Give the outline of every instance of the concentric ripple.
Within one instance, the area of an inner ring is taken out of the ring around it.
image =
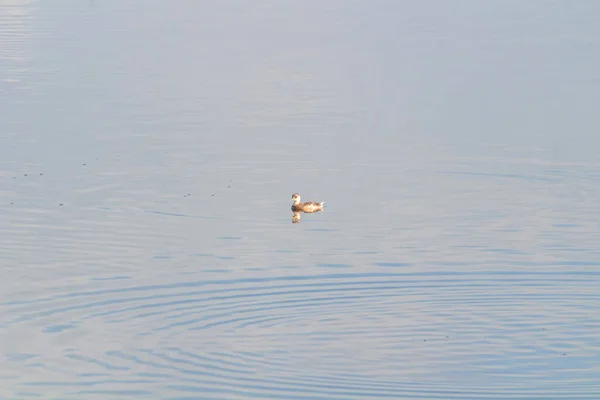
[[[593,311],[600,302],[596,271],[582,271],[567,278],[558,274],[529,272],[510,276],[502,271],[470,275],[439,271],[435,273],[375,272],[202,281],[78,292],[3,304],[4,329],[8,334],[29,331],[39,348],[15,350],[10,361],[14,371],[30,371],[22,384],[23,392],[43,389],[44,394],[58,388],[72,398],[114,395],[143,398],[152,394],[165,398],[231,398],[238,397],[277,398],[425,398],[429,399],[546,398],[591,398],[599,392],[596,352],[600,344],[597,338],[600,317]],[[569,381],[577,376],[582,393],[573,393]],[[63,349],[55,354],[48,344],[62,343]],[[532,378],[543,386],[533,388],[526,383]],[[93,336],[99,346],[81,339]]]

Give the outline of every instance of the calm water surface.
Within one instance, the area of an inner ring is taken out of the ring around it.
[[[58,0],[2,0],[0,10],[0,398],[105,399],[600,399],[600,120],[600,39],[599,2],[503,1],[260,1]],[[290,197],[297,191],[307,200],[326,201],[326,210],[291,224]]]

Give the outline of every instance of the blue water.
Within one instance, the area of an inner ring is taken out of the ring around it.
[[[74,1],[0,1],[0,398],[126,399],[595,399],[600,398],[600,148],[598,112],[600,57],[599,3],[530,1],[394,2],[385,1],[217,2],[138,0]],[[325,210],[292,222],[291,195],[297,191],[308,201],[325,201]]]

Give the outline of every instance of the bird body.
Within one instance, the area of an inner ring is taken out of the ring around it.
[[[293,203],[291,207],[292,211],[297,212],[314,213],[323,210],[324,205],[324,201],[319,203],[315,202],[307,202],[301,203],[301,198],[299,194],[295,193],[292,197]]]

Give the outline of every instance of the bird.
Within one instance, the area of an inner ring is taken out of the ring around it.
[[[323,210],[324,201],[319,203],[313,202],[307,202],[301,203],[301,195],[295,192],[292,196],[293,203],[291,207],[291,211],[297,212],[301,211],[307,213],[312,213],[317,212]]]

